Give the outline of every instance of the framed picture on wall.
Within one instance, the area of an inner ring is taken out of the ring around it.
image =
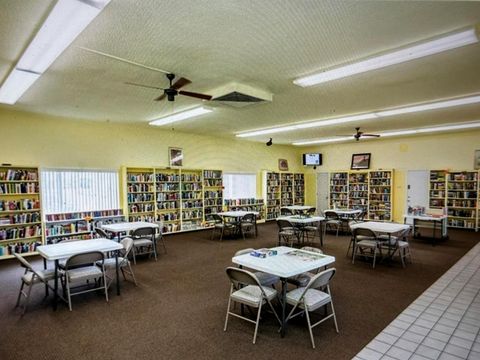
[[[279,170],[282,171],[288,171],[288,161],[285,159],[279,159],[278,162]]]
[[[352,170],[361,169],[369,169],[370,165],[371,153],[363,153],[361,154],[354,154],[352,155],[351,168]]]
[[[169,148],[169,162],[170,166],[174,166],[178,167],[183,166],[183,150],[180,148]]]
[[[475,150],[474,161],[474,169],[480,169],[480,150]]]

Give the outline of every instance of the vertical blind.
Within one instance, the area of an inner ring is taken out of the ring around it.
[[[223,173],[224,197],[226,199],[256,198],[256,174],[227,173]]]
[[[41,172],[42,204],[45,214],[69,212],[78,212],[100,210],[117,209],[120,207],[119,200],[119,178],[118,171],[112,170],[82,170],[60,169],[43,169]]]

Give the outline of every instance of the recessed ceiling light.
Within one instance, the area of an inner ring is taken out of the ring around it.
[[[385,117],[410,113],[447,108],[471,104],[480,103],[480,94],[472,96],[441,101],[439,101],[384,110],[368,113],[352,115],[337,118],[313,121],[303,123],[299,123],[266,129],[261,130],[257,130],[236,134],[237,137],[249,137],[274,133],[291,131],[308,128],[322,127],[365,120]]]
[[[153,120],[149,122],[150,125],[159,126],[188,119],[190,118],[197,117],[211,112],[214,110],[204,107],[197,107],[195,108],[180,112],[160,118]]]
[[[4,102],[10,104],[14,104],[33,83],[37,79],[44,73],[57,58],[75,39],[103,9],[111,0],[58,0],[55,6],[52,10],[40,29],[21,57],[16,66],[2,86],[4,97],[0,98],[0,102]],[[28,76],[31,81],[24,81],[23,85],[29,84],[20,89],[13,89],[6,84],[18,81],[19,75],[14,72],[23,71],[37,75],[34,79],[33,75]],[[8,98],[8,103],[2,100]],[[10,77],[14,78],[12,81]]]
[[[439,53],[478,42],[479,38],[475,28],[458,32],[396,50],[353,63],[299,78],[294,80],[294,84],[304,87],[311,86],[330,81],[374,70],[405,62]]]
[[[412,135],[424,133],[429,133],[470,129],[480,128],[480,120],[475,122],[446,125],[433,127],[429,127],[414,129],[397,130],[395,131],[383,132],[377,133],[383,137],[392,137],[399,136]],[[292,143],[292,145],[302,146],[303,145],[311,145],[329,143],[349,141],[354,141],[353,135],[349,137],[344,137],[330,138],[314,140],[300,141]]]

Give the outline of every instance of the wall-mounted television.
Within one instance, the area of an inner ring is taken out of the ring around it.
[[[318,153],[307,153],[303,154],[303,165],[306,166],[317,166],[322,165],[322,154]]]

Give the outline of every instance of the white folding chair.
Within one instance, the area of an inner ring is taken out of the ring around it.
[[[281,279],[277,276],[263,272],[257,271],[253,272],[253,273],[257,278],[262,286],[273,286],[279,282]],[[256,250],[252,248],[247,248],[237,251],[234,255],[235,257],[238,256],[251,253],[251,252]],[[240,269],[243,266],[239,266]]]
[[[227,329],[229,314],[255,324],[255,328],[253,340],[253,344],[255,344],[258,330],[258,328],[262,306],[267,303],[281,326],[281,322],[271,302],[277,295],[277,291],[273,288],[262,286],[254,274],[246,270],[233,267],[228,267],[226,271],[231,283],[230,291],[225,322],[224,331],[228,330]],[[232,301],[252,307],[258,308],[257,316],[255,321],[235,313],[230,310]]]
[[[129,274],[132,278],[136,286],[138,286],[134,273],[132,269],[131,264],[128,258],[133,248],[133,239],[126,237],[119,242],[123,245],[124,250],[120,250],[121,256],[118,257],[118,266],[123,276],[124,280],[126,280],[125,273]],[[116,262],[115,258],[105,258],[103,264],[107,273],[106,276],[108,280],[107,287],[108,289],[113,281],[113,275],[111,278],[108,274],[109,271],[116,271]],[[101,260],[96,262],[97,266],[103,265]]]
[[[312,272],[306,272],[287,279],[287,282],[292,284],[298,287],[305,287],[316,274],[318,273],[319,269],[317,269]],[[308,246],[305,246],[300,249],[302,250],[312,252],[319,254],[323,254],[322,250],[317,248]]]
[[[331,268],[315,275],[306,286],[297,288],[287,293],[286,299],[287,303],[293,306],[286,320],[287,321],[292,318],[301,314],[305,313],[308,325],[312,347],[315,348],[315,344],[312,329],[318,325],[332,317],[334,321],[336,332],[339,332],[332,298],[329,284],[335,273],[335,268]],[[324,317],[319,321],[312,325],[311,322],[309,313],[329,304],[331,305],[332,313]],[[301,311],[294,313],[297,308],[301,309]]]

